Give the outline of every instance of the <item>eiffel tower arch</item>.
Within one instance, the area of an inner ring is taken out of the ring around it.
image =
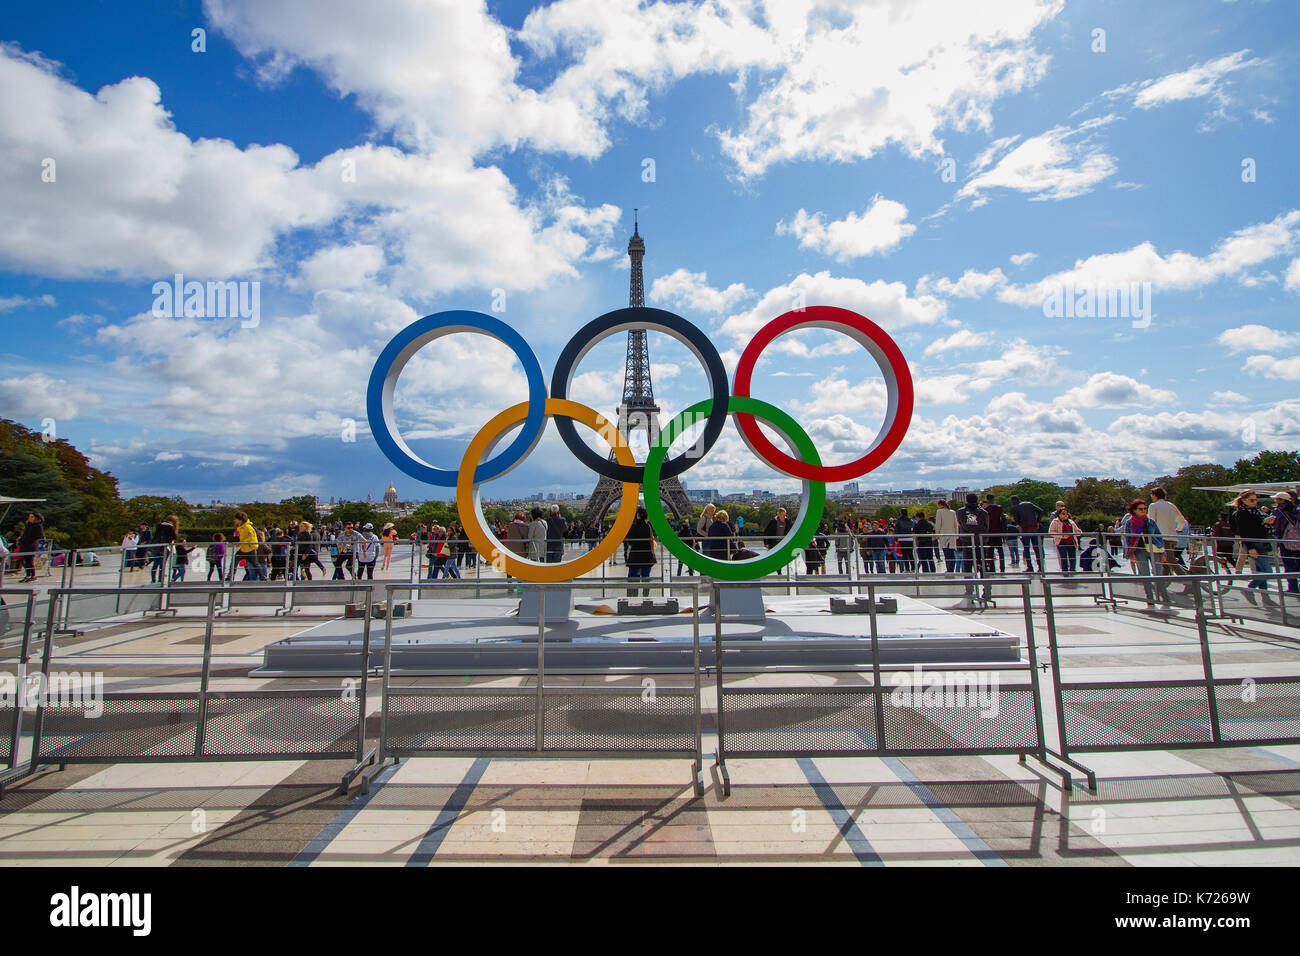
[[[660,433],[658,404],[654,401],[646,329],[631,329],[628,334],[623,395],[618,411],[618,427],[629,439],[635,430],[646,430],[649,445],[654,443]],[[602,520],[606,512],[622,499],[622,484],[614,479],[601,476],[581,517],[584,524]],[[631,263],[629,307],[644,307],[643,261],[645,250],[644,240],[639,234],[639,223],[634,209],[634,233],[629,242],[628,253]],[[690,502],[679,480],[672,476],[661,481],[659,487],[661,500],[679,519],[690,513]],[[616,460],[611,450],[610,461]]]

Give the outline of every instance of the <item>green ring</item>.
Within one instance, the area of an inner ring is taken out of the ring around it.
[[[743,581],[761,577],[784,567],[800,553],[816,534],[824,511],[826,484],[818,481],[804,481],[801,505],[802,520],[768,554],[740,561],[719,561],[689,547],[678,536],[665,515],[659,493],[661,466],[673,441],[685,430],[689,418],[692,424],[711,413],[713,400],[709,398],[690,406],[665,425],[650,449],[645,465],[643,492],[648,518],[657,536],[669,552],[691,569],[720,580]],[[746,413],[768,422],[792,444],[804,461],[820,466],[821,462],[812,440],[794,419],[780,409],[752,397],[732,395],[728,399],[728,414]]]

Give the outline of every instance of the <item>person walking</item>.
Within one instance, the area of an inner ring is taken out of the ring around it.
[[[173,550],[177,537],[176,528],[172,522],[176,520],[173,516],[168,516],[159,522],[154,529],[150,573],[150,583],[166,584],[164,567],[168,556]]]
[[[236,528],[235,535],[239,543],[238,550],[233,556],[229,579],[233,581],[236,568],[240,560],[245,561],[245,580],[262,581],[266,580],[266,573],[258,553],[259,541],[258,534],[247,513],[241,510],[234,513]]]
[[[937,501],[937,508],[934,525],[939,548],[943,556],[946,573],[959,573],[962,569],[960,556],[956,548],[959,527],[956,512],[951,509],[947,501]]]
[[[523,511],[516,511],[511,522],[506,526],[503,544],[516,556],[522,558],[528,558],[529,526]]]
[[[1003,545],[1005,532],[1005,515],[1003,509],[996,502],[994,496],[991,492],[984,495],[983,507],[989,518],[988,548],[996,558],[997,568],[1000,573],[1006,573],[1005,556]]]
[[[380,538],[374,533],[374,527],[372,523],[367,523],[362,528],[361,541],[358,547],[358,564],[357,579],[373,580],[375,565],[379,557],[381,546]]]
[[[678,531],[678,535],[681,541],[689,548],[695,549],[696,545],[696,528],[688,518],[682,517]],[[684,564],[679,556],[677,563],[676,576],[682,576]],[[696,573],[693,568],[685,565],[685,573],[692,576]]]
[[[1022,548],[1026,573],[1034,573],[1033,558],[1036,554],[1038,561],[1038,573],[1045,573],[1043,544],[1040,529],[1042,509],[1031,501],[1022,501],[1014,495],[1010,497],[1012,517],[1020,529]]]
[[[985,546],[984,539],[988,532],[988,516],[986,511],[979,506],[979,499],[976,493],[967,493],[965,506],[957,510],[957,517],[959,529],[959,548],[962,554],[962,561],[968,575],[982,576],[990,570],[985,561]],[[988,602],[991,598],[991,588],[987,581],[983,584],[982,599]],[[967,580],[965,591],[967,599],[974,599],[974,584]]]
[[[122,550],[122,565],[124,570],[128,571],[132,570],[134,564],[136,547],[138,543],[138,536],[134,529],[129,529],[123,537],[121,544]]]
[[[724,509],[713,509],[709,514],[711,521],[707,529],[704,545],[704,553],[715,560],[724,561],[730,560],[733,543],[733,532],[729,520],[729,513]]]
[[[1158,560],[1153,561],[1153,556],[1164,549],[1163,535],[1157,523],[1149,517],[1147,503],[1135,498],[1128,507],[1127,512],[1121,521],[1118,530],[1122,555],[1129,560],[1136,574],[1145,578],[1153,577]],[[1154,589],[1150,580],[1144,580],[1142,584],[1148,606],[1154,605],[1156,595],[1162,605],[1168,606],[1170,602],[1167,582],[1158,579]]]
[[[332,543],[333,547],[337,549],[333,556],[334,569],[333,580],[345,580],[349,578],[356,579],[357,573],[354,562],[357,554],[364,540],[351,521],[344,523],[342,530],[336,535]]]
[[[546,518],[547,530],[545,548],[545,562],[550,563],[562,563],[565,540],[568,532],[568,523],[560,513],[560,508],[558,504],[551,504]]]
[[[913,526],[917,539],[918,568],[921,572],[934,573],[936,569],[935,555],[936,551],[935,526],[928,518],[924,510],[918,510],[916,514]]]
[[[207,570],[206,581],[210,582],[215,571],[218,583],[222,583],[224,561],[226,554],[225,537],[223,533],[217,531],[213,536],[213,540],[207,547],[205,555],[207,562]]]
[[[1293,575],[1300,575],[1300,510],[1288,492],[1278,492],[1274,497],[1275,502],[1273,531],[1279,543],[1279,555],[1284,571],[1291,576],[1287,578],[1287,592],[1292,594],[1300,593],[1300,578]]]
[[[1268,592],[1268,579],[1258,575],[1266,575],[1273,571],[1271,560],[1272,550],[1272,526],[1277,522],[1273,515],[1265,517],[1258,507],[1258,495],[1249,489],[1240,495],[1234,517],[1234,528],[1241,541],[1244,550],[1252,564],[1255,575],[1249,583],[1247,596],[1253,603],[1256,599],[1250,590],[1262,590],[1265,604],[1273,604],[1272,599]]]
[[[530,560],[539,563],[546,563],[548,526],[541,508],[534,506],[531,513],[532,520],[529,524],[528,537],[528,556]]]
[[[394,524],[390,522],[384,524],[382,531],[380,536],[382,540],[382,560],[381,571],[387,571],[390,567],[393,550],[398,537]]]
[[[1168,500],[1166,490],[1162,487],[1158,486],[1151,491],[1151,502],[1147,508],[1150,519],[1156,521],[1157,525],[1163,529],[1166,536],[1166,549],[1162,556],[1162,570],[1166,573],[1178,573],[1184,570],[1181,549],[1178,545],[1178,538],[1189,530],[1189,521],[1174,503]],[[1177,565],[1177,572],[1172,569],[1170,565]]]
[[[638,507],[635,518],[630,527],[625,542],[625,560],[629,585],[627,593],[629,597],[638,597],[638,588],[632,585],[633,581],[640,579],[648,583],[650,571],[656,562],[655,541],[652,528],[648,521],[648,513],[644,507]],[[651,589],[647,586],[640,589],[641,596],[649,597]]]
[[[309,581],[313,580],[311,569],[313,565],[319,569],[323,579],[327,571],[319,559],[318,548],[320,543],[314,529],[314,525],[308,521],[301,521],[297,536],[297,549],[298,571],[299,577],[305,577]]]
[[[1050,524],[1049,530],[1057,549],[1059,565],[1062,572],[1067,575],[1075,573],[1079,542],[1082,531],[1064,506]]]

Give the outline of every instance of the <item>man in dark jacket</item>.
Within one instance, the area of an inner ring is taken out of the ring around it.
[[[649,573],[655,562],[653,531],[648,521],[647,510],[643,507],[639,507],[635,518],[629,529],[625,542],[625,557],[628,573],[629,584],[639,577],[648,584]],[[628,597],[638,597],[638,587],[628,587]],[[650,597],[649,587],[640,588],[641,596]]]
[[[1005,572],[1004,531],[1005,519],[1003,509],[996,502],[992,493],[985,493],[983,507],[989,518],[989,529],[988,548],[991,553],[996,556],[998,572]]]
[[[979,570],[981,575],[989,572],[991,568],[986,554],[985,539],[989,530],[989,517],[987,512],[979,506],[978,494],[968,492],[965,505],[957,511],[959,534],[958,543],[968,574]],[[990,600],[991,596],[990,584],[985,583],[983,587],[983,600]],[[965,587],[967,598],[974,597],[974,585],[968,581]],[[976,554],[981,558],[978,570],[975,563]]]
[[[1013,495],[1010,500],[1012,517],[1020,529],[1025,563],[1025,570],[1030,573],[1034,572],[1032,555],[1037,554],[1039,574],[1044,572],[1042,534],[1040,529],[1042,509],[1034,503],[1028,501],[1022,502],[1018,497]]]
[[[28,583],[35,580],[35,554],[41,541],[45,538],[43,530],[43,517],[38,513],[29,513],[18,543],[18,550],[22,555],[21,560],[25,570],[25,575],[18,583]]]
[[[568,531],[568,524],[560,513],[559,504],[552,504],[546,517],[547,529],[545,558],[547,563],[560,563],[563,559],[564,542]]]
[[[770,519],[764,530],[764,546],[770,549],[776,546],[790,529],[791,523],[785,508],[779,508],[776,515]]]

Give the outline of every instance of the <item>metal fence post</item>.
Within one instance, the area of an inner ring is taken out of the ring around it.
[[[872,657],[873,691],[875,699],[875,720],[877,739],[876,749],[883,753],[886,749],[884,715],[883,717],[884,699],[879,654],[879,642],[876,606],[876,585],[868,582],[869,617]]]
[[[10,743],[9,758],[6,766],[13,767],[18,764],[21,739],[21,731],[25,700],[25,686],[26,668],[30,655],[30,639],[35,600],[35,591],[30,591],[26,596],[22,642],[20,651],[13,724]]]
[[[544,673],[545,615],[546,589],[545,585],[535,585],[538,595],[537,650],[537,670],[535,704],[535,751],[541,753],[543,749],[544,709]]]
[[[33,741],[30,760],[29,773],[34,773],[38,770],[43,724],[45,690],[48,686],[48,678],[53,635],[57,610],[57,600],[51,595],[48,607],[42,651],[40,686],[41,694],[38,699],[34,723]]]
[[[199,707],[195,746],[195,757],[202,756],[204,748],[207,718],[208,692],[210,677],[212,644],[216,598],[217,590],[209,590],[205,626],[203,655],[198,702]]]
[[[1212,741],[1216,744],[1221,743],[1220,724],[1216,693],[1214,684],[1211,654],[1200,586],[1200,582],[1195,582],[1192,587],[1195,600],[1197,628],[1201,650],[1203,673],[1206,689],[1211,722]]]
[[[1056,707],[1059,752],[1063,759],[1069,758],[1066,736],[1065,713],[1060,672],[1060,658],[1050,581],[1045,573],[1040,577],[1043,593],[1045,614],[1048,633],[1050,660],[1052,672],[1055,709]]]

